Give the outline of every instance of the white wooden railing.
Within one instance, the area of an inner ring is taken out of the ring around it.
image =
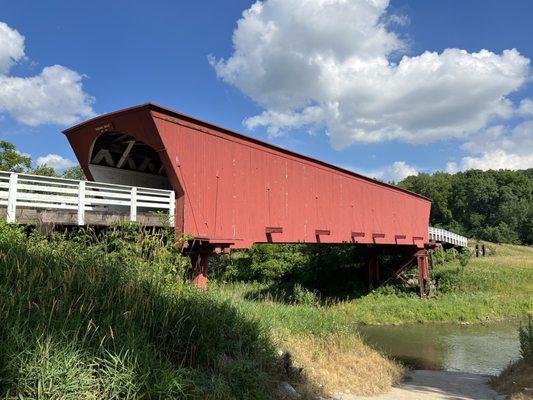
[[[77,210],[77,225],[85,225],[85,215],[87,211],[104,211],[129,212],[130,220],[137,221],[138,212],[145,212],[162,211],[168,214],[169,225],[174,226],[175,198],[175,191],[141,187],[136,187],[121,185],[42,176],[0,171],[0,207],[7,206],[7,222],[16,222],[18,208]]]
[[[442,242],[451,244],[463,247],[467,247],[468,243],[468,239],[465,237],[449,231],[439,228],[429,227],[429,239],[436,242]]]

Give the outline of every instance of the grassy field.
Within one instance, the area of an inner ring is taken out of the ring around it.
[[[414,295],[386,288],[349,301],[323,302],[299,287],[292,303],[269,294],[265,284],[212,282],[209,292],[199,291],[185,283],[183,277],[189,263],[167,234],[147,235],[132,227],[121,227],[101,236],[88,233],[68,237],[58,234],[51,238],[27,234],[18,228],[0,222],[0,397],[8,399],[38,398],[43,399],[155,398],[204,399],[270,399],[278,382],[288,380],[310,399],[316,394],[354,393],[373,394],[386,391],[403,377],[405,369],[364,344],[357,332],[355,323],[391,323],[441,321],[463,322],[505,318],[532,311],[533,249],[516,246],[496,246],[496,255],[474,260],[464,269],[452,263],[434,270],[441,286],[435,298],[422,300]],[[289,351],[296,366],[305,368],[302,373],[287,373],[279,353]]]
[[[452,322],[457,323],[487,321],[520,316],[533,312],[533,248],[509,245],[491,245],[497,253],[488,257],[473,258],[467,266],[463,268],[456,262],[449,263],[432,271],[432,275],[438,279],[440,285],[435,298],[420,301],[415,295],[388,294],[377,291],[354,301],[339,304],[336,308],[350,315],[354,321],[371,324],[391,324],[413,322]]]
[[[451,262],[432,270],[432,276],[438,279],[439,287],[434,298],[421,300],[415,292],[407,293],[389,288],[383,288],[349,301],[340,301],[330,305],[318,307],[313,305],[291,305],[277,300],[275,295],[270,296],[264,292],[268,285],[237,283],[216,285],[215,290],[228,298],[232,298],[241,309],[259,317],[271,326],[279,326],[288,331],[295,332],[309,332],[320,335],[329,332],[351,329],[354,323],[375,324],[391,324],[425,322],[446,322],[463,323],[496,320],[520,316],[533,312],[533,248],[510,245],[490,245],[496,253],[488,257],[472,258],[466,267],[461,267],[458,262]],[[261,292],[261,301],[246,300]]]
[[[457,262],[448,263],[431,271],[439,281],[439,288],[434,298],[421,300],[415,293],[405,293],[388,288],[376,291],[356,299],[324,305],[311,299],[298,304],[287,302],[285,295],[280,298],[268,292],[269,285],[256,283],[229,283],[211,282],[210,291],[216,296],[231,303],[245,315],[258,321],[270,330],[278,346],[291,351],[299,364],[305,366],[311,381],[325,385],[326,392],[378,393],[384,391],[401,378],[404,371],[399,365],[388,360],[363,344],[357,334],[357,324],[388,324],[430,322],[475,322],[497,320],[524,315],[533,311],[533,249],[519,246],[505,245],[491,245],[496,254],[485,258],[475,258],[464,268]]]

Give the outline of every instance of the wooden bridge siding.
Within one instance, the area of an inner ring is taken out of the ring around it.
[[[430,202],[419,197],[328,168],[274,149],[268,148],[224,132],[152,111],[156,125],[169,158],[176,161],[176,173],[185,191],[184,232],[195,236],[234,240],[237,246],[247,247],[254,242],[266,242],[265,226],[283,227],[283,233],[272,233],[273,242],[317,242],[315,230],[329,230],[332,234],[320,237],[320,242],[338,242],[351,241],[351,232],[358,230],[365,232],[365,237],[356,238],[359,243],[393,243],[413,245],[413,236],[423,238],[415,243],[421,247],[428,239],[428,231]],[[385,234],[384,238],[372,238],[372,233]],[[396,235],[406,235],[407,239],[396,241]]]
[[[107,131],[118,131],[142,141],[158,151],[169,180],[177,195],[176,210],[176,228],[178,232],[206,238],[235,241],[235,247],[248,247],[254,242],[267,242],[266,227],[282,227],[284,232],[271,234],[274,242],[317,242],[315,230],[330,231],[330,235],[319,236],[321,242],[343,242],[352,240],[351,232],[364,232],[365,236],[356,238],[358,243],[373,243],[413,245],[413,237],[421,237],[415,243],[421,247],[427,241],[430,203],[427,199],[379,184],[327,165],[274,147],[174,112],[168,111],[152,105],[146,105],[102,116],[70,129],[65,132],[87,174],[92,177],[87,168],[92,144],[98,135]],[[373,238],[372,234],[385,234],[384,238]],[[395,239],[404,234],[406,239]]]

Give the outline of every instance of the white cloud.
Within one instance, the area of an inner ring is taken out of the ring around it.
[[[522,100],[521,100],[520,104],[517,110],[518,115],[523,116],[533,116],[533,102],[531,99],[527,98]]]
[[[38,166],[42,166],[46,165],[55,169],[63,169],[72,167],[77,164],[71,160],[56,154],[49,154],[45,156],[38,157],[36,163]]]
[[[31,154],[24,152],[20,152],[22,151],[15,150],[16,153],[22,156],[31,158]]]
[[[521,123],[515,127],[511,128],[501,125],[492,127],[472,138],[472,140],[462,145],[462,149],[468,151],[471,155],[462,158],[458,163],[454,162],[448,163],[446,170],[452,173],[462,170],[473,169],[510,169],[514,170],[519,169],[533,168],[533,121],[529,120]]]
[[[6,24],[0,21],[0,74],[7,74],[13,65],[24,57],[24,37],[16,30],[11,28]]]
[[[66,67],[59,65],[45,67],[39,75],[28,77],[17,77],[8,75],[10,68],[24,57],[24,37],[4,23],[0,23],[0,113],[7,113],[20,122],[32,126],[52,123],[66,125],[72,124],[82,119],[94,116],[94,112],[92,108],[93,98],[83,91],[82,80],[82,75]]]
[[[498,54],[485,50],[473,53],[458,49],[447,49],[440,53],[426,51],[417,56],[403,55],[397,63],[391,61],[404,54],[407,46],[400,36],[389,29],[391,17],[387,12],[388,0],[267,0],[257,2],[244,12],[233,34],[234,53],[227,59],[208,58],[217,74],[224,81],[235,86],[266,109],[263,113],[244,121],[249,129],[266,126],[270,135],[279,135],[290,129],[305,127],[325,127],[334,148],[343,148],[355,142],[377,142],[387,140],[400,140],[413,143],[421,143],[474,134],[496,119],[510,118],[514,111],[512,103],[506,96],[523,85],[529,75],[529,60],[514,49]]]
[[[447,164],[446,171],[452,173],[472,169],[476,169],[487,170],[492,169],[496,170],[503,169],[508,169],[512,170],[533,168],[533,154],[523,155],[509,153],[502,150],[496,150],[485,153],[481,156],[477,157],[472,157],[468,156],[463,158],[459,164],[452,162]]]
[[[418,171],[416,167],[410,165],[403,161],[396,161],[391,165],[385,166],[375,169],[371,170],[367,170],[355,168],[348,168],[363,175],[381,180],[387,182],[392,182],[390,181],[398,182],[404,179],[409,176],[414,175],[418,175]]]

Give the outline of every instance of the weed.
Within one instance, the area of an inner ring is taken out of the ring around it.
[[[523,326],[520,326],[519,331],[520,353],[522,357],[525,361],[529,363],[533,366],[533,327],[532,320],[531,316],[529,316],[527,325]]]

